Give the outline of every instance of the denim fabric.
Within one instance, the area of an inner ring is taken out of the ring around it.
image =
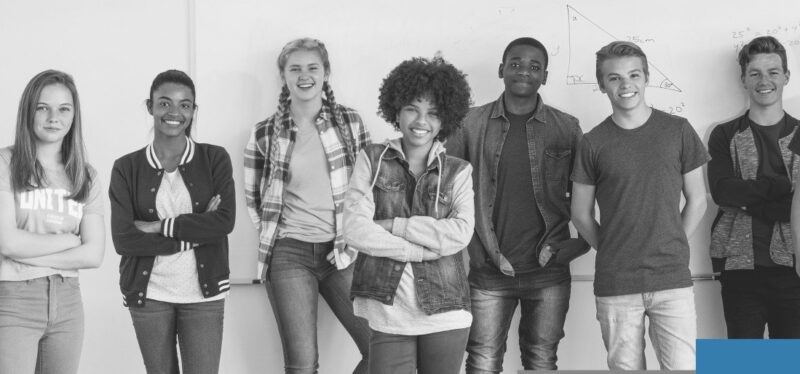
[[[553,286],[542,288],[532,288],[521,286],[500,291],[484,290],[477,288],[471,289],[473,322],[467,347],[468,357],[466,363],[467,373],[497,373],[502,372],[503,359],[506,351],[506,342],[513,315],[519,302],[521,315],[519,327],[519,342],[523,367],[527,370],[556,370],[558,342],[565,336],[563,328],[568,308],[571,291],[571,282],[563,282]]]
[[[516,272],[501,252],[492,222],[493,206],[497,193],[496,178],[501,152],[510,125],[505,113],[503,95],[494,102],[471,109],[464,121],[464,126],[449,137],[446,145],[448,154],[465,159],[472,164],[475,191],[476,229],[475,235],[468,247],[471,270],[490,273],[501,273],[514,276]],[[528,145],[534,196],[545,223],[545,232],[532,255],[537,258],[543,245],[569,239],[570,199],[571,184],[569,180],[576,148],[583,133],[576,118],[544,104],[539,95],[537,108],[526,126],[534,131],[528,132]],[[569,276],[569,267],[563,267],[562,280]]]
[[[604,343],[608,352],[607,362],[610,370],[646,370],[646,365],[644,352],[645,346],[645,315],[649,318],[649,333],[661,370],[695,370],[696,317],[693,287],[686,287],[645,293],[603,297],[596,297],[597,318],[600,323]]]
[[[727,329],[728,338],[762,339],[767,325],[770,338],[785,338],[800,339],[800,279],[792,267],[757,267],[753,270],[744,270],[722,271],[720,278],[722,299]]]
[[[467,162],[439,153],[439,162],[433,162],[417,179],[408,169],[408,165],[396,149],[390,148],[384,153],[385,145],[372,145],[364,148],[373,168],[372,175],[378,175],[373,192],[375,204],[375,220],[424,216],[444,218],[450,214],[454,177],[468,166]],[[453,310],[469,310],[469,287],[461,251],[455,254],[428,261],[411,263],[417,284],[416,289],[421,308],[427,315]],[[371,256],[361,253],[356,260],[351,296],[367,297],[391,306],[406,263],[387,258]]]
[[[147,374],[180,374],[175,338],[180,348],[180,361],[184,373],[201,374],[218,374],[223,333],[224,299],[207,302],[180,304],[147,299],[145,306],[129,308],[138,343],[143,357]]]
[[[84,317],[78,278],[52,275],[25,281],[0,281],[0,373],[13,373],[62,374],[77,373],[83,340]]]
[[[370,342],[370,351],[369,374],[431,374],[455,374],[459,373],[469,332],[468,328],[416,336],[389,334],[373,330]]]
[[[333,249],[333,242],[323,243],[308,243],[289,238],[276,240],[267,273],[266,288],[278,326],[283,347],[285,370],[286,374],[316,373],[318,368],[317,319],[318,296],[321,294],[333,312],[356,343],[362,358],[353,373],[366,373],[368,360],[370,330],[367,321],[354,315],[352,303],[349,297],[349,289],[353,274],[353,265],[340,271],[325,258]]]

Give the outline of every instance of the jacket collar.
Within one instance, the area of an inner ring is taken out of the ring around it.
[[[392,153],[384,155],[384,159],[399,158],[406,159],[404,154],[402,148],[401,138],[394,138],[396,139],[387,140],[383,143],[386,147],[395,151],[397,153]],[[437,162],[439,155],[445,152],[444,144],[437,140],[435,140],[429,152],[427,160],[427,167],[429,168]]]
[[[159,160],[157,156],[152,142],[145,148],[145,154],[148,162],[151,167],[158,170],[164,169]],[[185,149],[179,161],[178,165],[180,166],[185,164],[191,161],[194,155],[195,143],[192,139],[187,136],[186,139],[187,140]]]
[[[502,117],[507,119],[504,101],[505,91],[498,99],[495,103],[491,114],[491,118],[497,118]],[[543,108],[544,108],[544,104],[540,94],[537,93],[537,104],[532,117],[536,120],[542,123],[546,123],[546,117]]]
[[[737,128],[737,132],[741,132],[747,130],[750,126],[751,121],[749,118],[749,110],[747,110],[740,118]],[[790,115],[784,111],[784,118],[782,119],[786,121],[786,126],[793,129],[796,127],[800,126],[800,121]]]

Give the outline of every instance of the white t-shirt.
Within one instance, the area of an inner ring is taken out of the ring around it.
[[[79,202],[68,197],[72,188],[70,180],[64,170],[44,169],[48,186],[21,192],[14,192],[11,182],[10,162],[12,154],[12,147],[0,148],[0,193],[10,193],[14,195],[14,205],[17,224],[17,228],[33,233],[42,234],[57,234],[70,233],[80,235],[80,226],[83,216],[89,214],[103,214],[103,206],[102,189],[95,172],[92,172],[92,184],[88,195],[84,202]],[[67,277],[78,277],[78,270],[66,270],[34,266],[20,263],[10,258],[0,255],[0,280],[7,281],[17,281],[33,279],[58,274]]]

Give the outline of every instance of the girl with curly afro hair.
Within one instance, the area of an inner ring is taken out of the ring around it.
[[[348,245],[358,250],[351,291],[355,314],[366,319],[371,329],[369,364],[370,373],[459,373],[472,319],[470,311],[469,290],[461,252],[471,240],[474,224],[474,209],[471,165],[463,160],[446,155],[442,140],[459,126],[470,105],[470,91],[464,74],[441,58],[431,59],[415,58],[402,62],[384,79],[380,92],[380,114],[403,135],[399,138],[368,146],[359,153],[345,200],[344,233]]]

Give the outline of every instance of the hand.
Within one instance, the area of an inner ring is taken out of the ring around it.
[[[794,265],[797,276],[800,277],[800,261],[798,261],[798,258],[800,258],[800,255],[797,255],[797,253],[794,257],[795,259],[795,263]]]
[[[335,250],[331,250],[326,256],[327,261],[333,265],[336,265],[335,256]]]
[[[82,240],[79,235],[70,234],[66,234],[70,241],[71,241],[70,248],[78,247],[79,246],[83,244]]]
[[[219,194],[217,194],[212,197],[209,202],[206,209],[206,212],[211,212],[217,210],[221,201],[221,198]]]
[[[426,248],[423,248],[422,257],[422,261],[427,261],[436,260],[442,257],[441,255],[437,253]]]
[[[379,225],[384,229],[390,233],[392,232],[393,223],[393,219],[383,219],[381,220],[375,220],[375,223]]]
[[[547,265],[551,261],[561,265],[567,265],[576,258],[588,252],[590,246],[585,240],[578,238],[574,238],[547,245],[542,249],[542,254],[540,254],[540,266],[545,250],[549,248],[549,250],[552,254],[553,259],[548,258],[544,265]]]
[[[161,221],[154,221],[150,222],[146,221],[140,221],[136,220],[138,221],[134,221],[135,226],[141,231],[147,233],[160,233],[161,227]]]

